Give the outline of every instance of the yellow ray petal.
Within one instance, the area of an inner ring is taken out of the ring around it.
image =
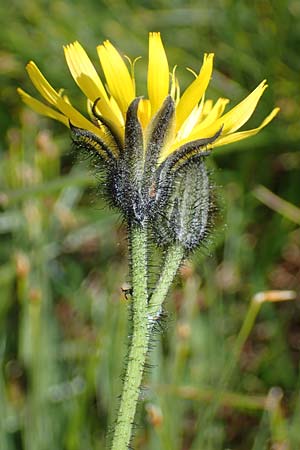
[[[74,43],[64,46],[64,53],[70,71],[76,83],[87,97],[93,102],[98,98],[105,99],[108,103],[108,97],[102,82],[87,54],[77,40]]]
[[[58,100],[56,105],[58,109],[66,115],[74,126],[81,128],[83,128],[90,131],[104,139],[105,139],[105,135],[103,133],[100,128],[97,127],[74,108],[73,106],[66,102],[61,98]]]
[[[110,141],[105,133],[91,122],[87,119],[80,113],[67,101],[56,91],[45,78],[39,70],[35,63],[30,62],[26,67],[31,80],[36,88],[40,93],[49,103],[57,108],[61,112],[70,120],[72,124],[79,128],[83,128],[92,132],[100,137],[105,142],[109,145]]]
[[[252,93],[249,94],[245,99],[223,116],[224,117],[219,118],[219,125],[223,125],[223,130],[222,134],[225,134],[229,132],[233,132],[237,130],[245,123],[246,123],[253,113],[256,107],[259,100],[267,87],[266,80],[263,80]]]
[[[187,138],[194,128],[202,114],[204,101],[201,101],[200,104],[195,107],[194,108],[177,133],[177,137],[176,135],[177,140],[181,140]],[[204,99],[204,97],[201,98]]]
[[[206,99],[208,100],[205,100],[203,108],[203,116],[206,117],[211,111],[213,107],[213,101],[210,99]]]
[[[26,65],[26,69],[30,78],[32,82],[35,87],[40,93],[50,104],[55,105],[59,96],[59,95],[53,88],[45,78],[40,71],[36,65],[33,61],[31,61]]]
[[[209,126],[215,122],[223,113],[226,106],[229,102],[229,100],[224,98],[219,98],[215,104],[215,105],[209,108],[209,111],[208,108],[203,108],[203,115],[206,116],[202,121],[200,118],[199,128],[205,128]]]
[[[135,97],[135,86],[125,63],[123,59],[119,53],[109,41],[105,41],[103,44],[98,46],[97,49],[98,55],[103,69],[110,93],[114,97],[118,104],[124,118],[125,118],[128,107],[131,102]]]
[[[145,130],[150,121],[151,117],[151,105],[149,100],[147,99],[141,99],[138,106],[138,118],[140,122],[143,129]]]
[[[220,137],[213,143],[213,147],[216,147],[239,141],[255,135],[263,128],[270,123],[273,118],[279,113],[279,108],[274,108],[272,111],[257,128],[237,133],[228,134],[223,137],[223,130]],[[163,156],[166,157],[172,153],[178,148],[188,142],[194,140],[203,138],[207,138],[212,136],[221,128],[216,128],[216,123],[210,127],[208,127],[204,130],[200,131],[199,134],[192,133],[189,137],[174,143],[168,148],[167,153]],[[213,132],[214,128],[217,131]]]
[[[167,57],[161,40],[160,33],[156,32],[149,33],[149,54],[148,73],[147,80],[148,94],[151,105],[151,115],[153,116],[158,110],[167,96],[169,91],[169,69]]]
[[[64,125],[69,126],[69,121],[67,117],[51,108],[48,106],[32,97],[20,88],[18,88],[17,91],[21,98],[24,103],[26,104],[37,113],[48,117],[59,121],[64,124]]]
[[[265,79],[263,82],[259,84],[257,88],[248,95],[245,99],[224,115],[220,117],[209,125],[204,128],[201,122],[194,128],[193,132],[189,135],[189,140],[193,140],[201,138],[205,138],[214,135],[222,126],[222,137],[237,130],[250,118],[254,111],[260,98],[267,87]]]
[[[237,132],[223,137],[220,137],[213,145],[213,147],[216,147],[239,141],[255,135],[263,128],[269,124],[278,113],[280,109],[281,108],[274,108],[272,111],[257,128],[241,132]]]
[[[82,46],[77,41],[72,44],[65,46],[64,49],[66,60],[71,73],[78,86],[86,96],[88,98],[93,102],[99,98],[97,102],[97,109],[106,119],[110,124],[114,125],[114,128],[119,128],[123,121],[120,121],[118,117],[111,108],[110,102],[101,80],[88,56]]]
[[[110,100],[109,100],[111,108],[113,111],[118,120],[121,125],[121,129],[123,130],[125,125],[125,121],[123,117],[122,113],[117,102],[116,101],[114,97],[110,97]]]
[[[213,60],[214,54],[205,54],[202,67],[197,77],[184,92],[176,108],[176,126],[177,130],[181,127],[183,123],[197,104],[201,99],[206,90],[210,80],[212,72],[213,64]]]

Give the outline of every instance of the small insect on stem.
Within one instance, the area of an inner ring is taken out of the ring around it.
[[[132,296],[133,290],[130,284],[125,282],[125,283],[122,284],[121,289],[122,293],[123,293],[126,300],[128,300],[128,295]]]

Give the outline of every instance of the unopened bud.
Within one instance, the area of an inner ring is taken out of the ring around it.
[[[186,164],[176,171],[171,192],[168,200],[161,214],[158,214],[153,222],[154,233],[154,237],[160,245],[167,246],[176,243],[182,245],[187,252],[192,251],[202,243],[208,235],[212,225],[214,214],[214,209],[212,192],[212,188],[203,158],[198,158],[198,160]]]

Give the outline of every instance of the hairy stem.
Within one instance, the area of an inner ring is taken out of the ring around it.
[[[132,432],[132,428],[142,380],[149,342],[151,331],[156,319],[159,314],[163,303],[184,256],[184,251],[182,247],[177,245],[171,246],[167,251],[162,271],[153,294],[148,303],[147,282],[148,275],[147,256],[147,233],[146,228],[132,226],[129,234],[132,279],[133,299],[133,311],[132,318],[133,322],[131,342],[119,410],[111,450],[127,450],[130,443]]]
[[[179,268],[184,256],[184,251],[183,247],[177,244],[173,244],[167,251],[165,258],[164,264],[158,281],[154,291],[149,302],[148,309],[148,315],[150,319],[154,320],[159,314],[161,310],[162,305],[167,295],[176,274]]]
[[[127,450],[131,439],[132,428],[136,410],[148,347],[150,330],[148,318],[147,307],[148,298],[147,291],[147,233],[145,228],[132,226],[130,232],[131,269],[132,273],[133,303],[133,328],[130,348],[120,404],[112,445],[112,450]]]

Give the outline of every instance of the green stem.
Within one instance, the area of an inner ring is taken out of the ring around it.
[[[168,293],[170,287],[179,268],[184,256],[184,249],[179,245],[175,244],[168,249],[165,259],[164,265],[160,276],[155,289],[153,293],[149,302],[148,309],[148,316],[154,320],[159,314],[163,303]]]
[[[131,262],[133,297],[133,329],[127,367],[125,375],[120,405],[111,450],[127,450],[131,439],[132,427],[135,415],[139,394],[152,327],[156,319],[160,312],[162,304],[166,297],[169,289],[181,263],[184,255],[184,249],[177,245],[172,246],[167,252],[165,259],[163,268],[155,289],[148,305],[147,282],[148,275],[147,268],[147,232],[145,228],[131,227],[129,239],[130,240]]]
[[[146,357],[148,349],[150,331],[147,310],[148,295],[147,294],[147,232],[145,228],[140,228],[132,226],[130,232],[131,267],[132,273],[133,303],[133,329],[131,342],[120,405],[112,445],[112,450],[127,450],[131,439],[132,427],[136,410]]]

